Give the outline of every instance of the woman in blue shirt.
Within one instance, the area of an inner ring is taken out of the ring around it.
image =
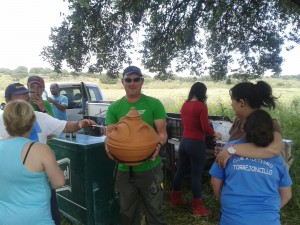
[[[22,100],[13,100],[7,104],[4,110],[3,115],[4,124],[9,135],[9,137],[0,140],[0,179],[1,183],[0,188],[0,224],[3,225],[54,225],[51,214],[50,207],[50,197],[51,191],[50,186],[54,189],[58,188],[64,185],[65,181],[64,176],[57,163],[54,155],[51,149],[45,144],[33,142],[28,138],[36,118],[32,106],[28,103]]]
[[[235,155],[228,160],[227,165],[225,169],[219,167],[217,163],[214,163],[210,171],[212,188],[216,197],[221,203],[221,210],[220,225],[251,225],[255,224],[260,225],[280,225],[280,208],[284,206],[292,197],[291,188],[292,182],[282,156],[276,156],[272,158],[258,159],[242,157]],[[228,142],[226,145],[232,148],[234,144],[249,142],[261,147],[269,145],[274,140],[274,132],[273,121],[270,115],[266,112],[262,110],[256,110],[248,116],[243,128],[246,134],[245,139]]]

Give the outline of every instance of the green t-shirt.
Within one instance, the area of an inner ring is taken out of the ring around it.
[[[111,104],[108,108],[106,115],[105,121],[106,125],[116,124],[122,117],[126,116],[129,111],[133,106],[138,111],[141,116],[142,120],[147,123],[155,129],[154,120],[161,119],[166,119],[166,114],[165,109],[161,101],[155,98],[142,94],[140,98],[137,102],[131,103],[127,101],[125,96]],[[146,171],[151,169],[157,166],[161,161],[160,157],[157,157],[154,161],[148,160],[139,165],[133,166],[133,171]],[[129,167],[125,165],[120,163],[118,169],[122,171],[128,171]]]
[[[43,100],[45,107],[49,115],[52,115],[50,116],[54,117],[54,113],[51,106],[50,102],[46,100]],[[39,110],[37,105],[31,102],[30,103],[33,107],[35,111],[41,111]]]

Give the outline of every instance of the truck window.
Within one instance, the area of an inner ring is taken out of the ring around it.
[[[99,94],[99,89],[96,87],[91,86],[87,86],[87,90],[89,94],[91,102],[92,101],[96,101],[103,100],[103,99],[100,93]]]
[[[78,108],[82,108],[82,98],[81,89],[76,87],[62,87],[64,88],[60,88],[60,93],[61,95],[65,95],[68,99],[68,109]]]

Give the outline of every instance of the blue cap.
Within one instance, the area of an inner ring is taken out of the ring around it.
[[[12,95],[16,95],[28,93],[30,92],[23,84],[19,83],[12,83],[14,84],[10,84],[5,90],[5,98],[9,98]]]
[[[123,72],[123,77],[126,76],[133,74],[140,75],[138,76],[143,76],[141,72],[140,68],[139,68],[135,66],[128,66]]]

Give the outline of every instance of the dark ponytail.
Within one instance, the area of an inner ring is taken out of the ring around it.
[[[270,85],[263,81],[259,81],[255,84],[254,84],[250,82],[244,82],[236,84],[234,87],[230,89],[230,94],[231,98],[237,101],[243,100],[253,109],[259,109],[262,107],[266,107],[270,109],[275,109],[276,105],[277,98],[272,95],[272,89]]]
[[[266,107],[270,109],[275,109],[276,107],[276,102],[278,98],[273,96],[272,91],[272,89],[270,85],[263,81],[258,81],[256,85],[255,86],[255,91],[257,96],[260,101],[261,106]]]

